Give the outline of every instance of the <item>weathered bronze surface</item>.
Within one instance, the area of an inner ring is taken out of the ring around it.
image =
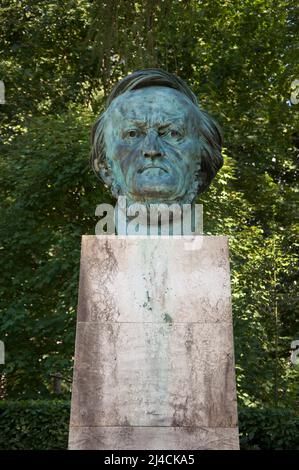
[[[133,73],[119,82],[113,90],[108,100],[107,108],[94,125],[92,135],[92,165],[96,174],[110,190],[115,199],[120,195],[126,196],[129,203],[140,202],[179,204],[192,203],[196,197],[208,187],[223,163],[221,152],[222,141],[221,132],[215,121],[204,111],[199,108],[196,97],[181,79],[162,70],[156,69],[147,69]]]

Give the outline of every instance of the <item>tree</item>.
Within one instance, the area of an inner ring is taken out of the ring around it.
[[[206,234],[229,234],[230,240],[238,392],[241,403],[258,404],[274,403],[297,407],[298,398],[297,372],[289,364],[289,343],[299,334],[296,286],[296,219],[298,138],[298,106],[290,103],[291,83],[297,78],[295,38],[298,32],[295,5],[279,0],[176,1],[132,0],[44,2],[5,0],[0,8],[1,25],[3,33],[0,74],[6,85],[7,105],[1,105],[3,140],[1,144],[1,221],[2,261],[0,338],[7,342],[6,387],[8,396],[48,396],[51,392],[50,373],[58,371],[67,376],[71,374],[77,294],[80,236],[84,233],[92,233],[96,222],[94,211],[97,204],[109,200],[108,194],[98,186],[88,166],[89,143],[88,136],[90,125],[104,106],[104,98],[118,79],[136,68],[158,66],[181,76],[195,91],[202,106],[218,120],[223,128],[225,140],[225,164],[212,187],[200,200],[204,205],[204,225]]]

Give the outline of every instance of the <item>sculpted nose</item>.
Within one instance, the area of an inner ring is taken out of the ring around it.
[[[152,150],[148,150],[144,151],[144,156],[147,158],[151,158],[162,157],[163,153],[159,150],[155,150],[151,149]]]
[[[143,153],[144,157],[149,158],[156,158],[164,156],[164,153],[159,144],[158,140],[158,136],[153,133],[149,133],[146,137],[143,146]]]

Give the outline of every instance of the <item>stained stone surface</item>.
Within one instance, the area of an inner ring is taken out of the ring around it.
[[[77,427],[71,426],[70,431],[69,449],[83,450],[87,449],[92,450],[104,449],[109,450],[163,450],[167,449],[184,450],[239,450],[239,443],[238,428],[215,428],[193,427],[128,427],[124,426],[120,427]]]
[[[237,449],[239,444],[238,437],[229,269],[227,237],[145,237],[83,236],[82,242],[78,313],[69,449]]]

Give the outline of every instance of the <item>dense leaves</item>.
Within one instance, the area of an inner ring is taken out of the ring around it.
[[[70,408],[70,403],[66,401],[44,401],[40,400],[24,401],[20,400],[16,402],[12,401],[0,402],[0,450],[50,450],[67,449]]]
[[[62,118],[40,117],[32,120],[27,131],[5,147],[1,175],[1,188],[8,195],[1,211],[2,262],[4,267],[1,282],[2,305],[5,313],[2,317],[1,330],[4,334],[6,349],[6,372],[10,378],[7,382],[7,392],[35,397],[39,394],[47,394],[44,384],[48,383],[50,372],[61,371],[69,378],[74,344],[75,311],[77,300],[78,273],[80,256],[80,238],[82,234],[93,233],[95,208],[103,196],[97,189],[88,164],[87,156],[89,151],[88,130],[91,118],[89,114],[72,112]]]
[[[297,414],[293,411],[283,408],[263,408],[259,409],[251,408],[240,408],[239,413],[240,447],[244,450],[299,450],[299,419]]]
[[[298,373],[289,362],[290,341],[299,337],[296,267],[296,237],[298,230],[296,222],[298,139],[298,105],[290,102],[291,84],[298,77],[296,38],[298,34],[295,5],[281,0],[152,1],[112,0],[108,2],[77,0],[63,2],[3,1],[0,8],[2,36],[0,78],[5,81],[7,104],[0,105],[2,140],[0,144],[1,242],[1,308],[0,339],[5,340],[6,350],[3,385],[7,397],[49,397],[53,392],[51,374],[60,371],[67,380],[71,377],[81,235],[94,233],[96,204],[109,200],[109,195],[98,185],[88,165],[90,126],[104,105],[104,97],[121,76],[140,67],[159,66],[183,77],[198,95],[201,105],[219,121],[224,130],[225,146],[225,164],[213,185],[200,200],[204,205],[204,226],[206,234],[224,234],[230,237],[235,344],[239,403],[256,405],[273,404],[297,409],[299,392]],[[63,393],[69,394],[68,382],[63,382]]]

